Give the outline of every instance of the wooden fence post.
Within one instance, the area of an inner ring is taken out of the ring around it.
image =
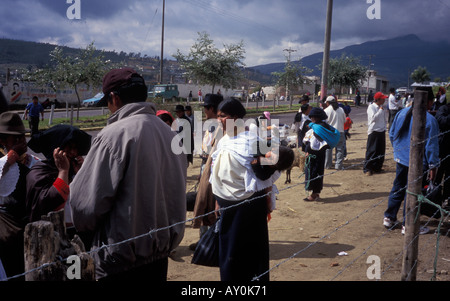
[[[418,247],[419,237],[420,219],[417,215],[418,211],[418,204],[417,195],[421,195],[422,185],[423,167],[424,145],[422,142],[425,140],[425,131],[427,104],[427,97],[428,93],[424,91],[418,91],[416,90],[414,94],[413,121],[412,125],[410,154],[409,159],[408,182],[407,188],[410,193],[406,193],[406,209],[405,232],[403,252],[402,274],[401,281],[415,281],[416,279],[418,260]]]
[[[76,234],[70,242],[68,239],[64,219],[64,209],[57,212],[50,212],[47,216],[43,216],[42,220],[27,224],[24,233],[24,249],[25,271],[29,271],[33,269],[40,268],[35,271],[30,272],[25,275],[25,281],[59,281],[68,280],[67,270],[70,263],[66,263],[63,259],[65,259],[72,255],[77,255],[80,260],[80,264],[79,269],[81,280],[87,281],[91,281],[95,280],[95,271],[93,258],[85,252],[84,244]]]

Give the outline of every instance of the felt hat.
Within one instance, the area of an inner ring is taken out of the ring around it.
[[[223,101],[223,96],[218,94],[207,94],[204,99],[204,102],[200,105],[205,106],[212,106],[217,108],[219,104]]]
[[[4,134],[17,135],[22,135],[28,132],[30,132],[30,130],[25,129],[25,127],[20,117],[17,113],[11,112],[5,112],[1,114],[0,115],[0,133]]]
[[[328,116],[323,109],[316,107],[314,107],[311,111],[309,115],[307,115],[311,118],[312,117],[317,118],[321,120],[329,119],[328,118]]]

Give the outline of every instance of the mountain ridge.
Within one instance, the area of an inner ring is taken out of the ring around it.
[[[360,63],[365,66],[373,64],[371,69],[377,71],[377,74],[387,77],[392,87],[406,86],[408,82],[408,75],[419,66],[426,67],[431,74],[431,78],[433,79],[438,77],[445,81],[450,75],[450,44],[443,42],[427,42],[422,40],[413,34],[390,39],[364,42],[360,44],[351,45],[337,50],[330,51],[330,58],[334,58],[339,57],[343,54],[352,55],[360,58]],[[303,66],[313,70],[312,75],[321,76],[321,71],[316,67],[322,62],[323,56],[323,52],[320,52],[304,57],[300,61]],[[285,63],[274,63],[249,67],[264,74],[281,71],[284,69]]]

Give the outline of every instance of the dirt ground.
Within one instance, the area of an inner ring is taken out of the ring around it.
[[[376,275],[379,270],[380,281],[401,281],[404,237],[400,228],[389,231],[382,224],[383,216],[395,174],[395,164],[393,158],[391,145],[387,137],[387,147],[383,173],[366,176],[362,172],[367,136],[367,127],[365,123],[353,124],[351,140],[347,140],[348,156],[342,171],[325,170],[324,185],[320,201],[307,202],[303,200],[307,195],[304,189],[304,182],[303,172],[298,168],[292,169],[292,184],[285,184],[285,172],[276,183],[280,193],[277,200],[277,208],[273,213],[269,224],[270,256],[270,281],[369,281],[368,275]],[[169,261],[168,281],[220,281],[219,269],[190,264],[193,253],[188,246],[199,239],[199,231],[188,222],[186,226],[185,237]],[[433,277],[437,239],[438,220],[422,216],[420,224],[429,226],[431,232],[419,236],[419,262],[417,270],[417,280],[428,281]],[[450,260],[449,223],[447,218],[441,228],[442,235],[439,240],[439,252],[437,256],[436,281],[450,281]],[[199,172],[200,160],[196,159],[193,165],[188,168],[188,190],[194,185]],[[193,217],[192,212],[188,212],[187,219]],[[402,209],[397,218],[402,219]]]

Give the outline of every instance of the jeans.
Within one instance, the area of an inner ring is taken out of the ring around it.
[[[408,182],[408,173],[409,167],[401,164],[397,163],[396,168],[396,176],[394,180],[392,189],[389,195],[388,203],[388,207],[384,214],[384,216],[395,222],[397,219],[397,214],[400,208],[401,204],[405,199]],[[403,205],[403,225],[405,221],[406,204],[406,200]],[[422,180],[422,188],[427,182],[427,177],[423,175]],[[427,170],[427,166],[423,166],[423,170]]]
[[[388,218],[394,222],[397,220],[397,214],[400,208],[402,202],[405,198],[406,192],[406,187],[408,180],[408,173],[409,167],[401,164],[397,163],[396,168],[396,174],[391,191],[389,195],[388,203],[388,207],[384,214],[384,216]],[[403,207],[403,215],[405,215],[405,203]]]
[[[339,141],[335,148],[335,169],[339,170],[343,168],[344,154],[346,150],[346,142],[345,133],[341,131]],[[327,149],[326,152],[325,162],[325,166],[327,169],[331,169],[332,165],[332,157],[333,149]]]

